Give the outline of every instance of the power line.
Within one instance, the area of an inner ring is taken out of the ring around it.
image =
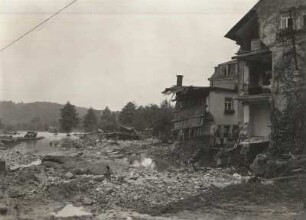
[[[0,52],[4,52],[3,51],[11,46],[16,43],[27,35],[29,34],[41,26],[46,23],[54,17],[59,14],[64,10],[76,2],[78,0],[74,0],[68,4],[46,19],[22,35],[15,40],[10,43],[1,49]]]

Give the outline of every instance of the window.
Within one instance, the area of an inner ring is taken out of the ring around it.
[[[306,28],[306,15],[303,15],[303,26],[305,30]]]
[[[233,98],[225,98],[225,108],[224,113],[227,114],[233,114],[235,113],[233,101]]]
[[[228,71],[227,66],[221,66],[221,72],[222,76],[227,77],[228,77]]]
[[[225,98],[225,109],[226,111],[230,111],[233,110],[233,99],[231,98]]]
[[[284,13],[281,15],[280,22],[280,26],[281,30],[292,29],[293,29],[293,18],[290,12],[286,12],[288,13]]]
[[[229,76],[235,75],[236,73],[236,64],[230,64],[229,67]]]

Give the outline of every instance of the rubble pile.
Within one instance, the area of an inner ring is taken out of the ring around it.
[[[92,200],[100,204],[102,209],[109,209],[116,206],[133,210],[142,213],[156,214],[158,208],[169,205],[169,204],[195,196],[204,192],[213,184],[218,185],[223,187],[230,184],[241,183],[241,181],[231,175],[223,173],[218,175],[214,175],[218,171],[212,171],[207,174],[199,172],[193,173],[170,172],[166,171],[162,173],[152,170],[148,170],[144,169],[140,170],[131,168],[127,176],[121,176],[110,181],[105,180],[96,185],[96,189],[92,193],[93,197]]]
[[[228,169],[200,167],[196,169],[192,166],[179,166],[180,162],[174,163],[170,160],[163,160],[163,155],[167,156],[174,150],[174,145],[159,144],[151,140],[125,141],[100,140],[96,137],[90,136],[89,138],[75,139],[64,139],[53,146],[56,152],[48,155],[43,155],[32,153],[23,154],[15,150],[5,150],[1,155],[7,159],[7,174],[4,186],[5,194],[1,194],[0,201],[10,201],[10,204],[18,204],[22,213],[32,214],[45,209],[44,215],[50,214],[59,203],[61,208],[69,204],[74,207],[84,207],[86,211],[96,214],[119,210],[123,212],[134,212],[152,215],[159,215],[182,209],[193,206],[201,207],[206,197],[213,193],[229,186],[238,185],[248,181],[249,177],[238,175],[235,170]],[[16,164],[20,165],[16,169],[12,169]]]
[[[1,152],[0,156],[0,160],[2,160],[6,161],[6,165],[9,167],[15,166],[19,164],[29,164],[34,161],[39,159],[40,157],[41,156],[29,153],[21,153],[20,151],[13,149],[11,150],[5,150]]]

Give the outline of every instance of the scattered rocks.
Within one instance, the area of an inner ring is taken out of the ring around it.
[[[98,182],[102,182],[105,178],[104,176],[94,176],[93,179]]]
[[[84,198],[83,199],[83,205],[92,205],[94,203],[93,200],[87,197],[86,197]]]
[[[222,169],[191,169],[184,167],[178,170],[175,165],[169,169],[167,163],[164,170],[157,169],[158,165],[149,168],[145,165],[151,165],[158,160],[157,154],[150,160],[144,160],[143,165],[141,158],[152,158],[142,152],[157,151],[154,146],[144,141],[119,141],[115,143],[104,141],[98,143],[85,139],[73,141],[58,142],[65,147],[64,156],[57,156],[53,155],[43,156],[41,165],[8,172],[10,184],[7,195],[11,198],[19,198],[19,201],[34,202],[39,203],[42,199],[47,203],[73,204],[78,207],[85,206],[95,214],[106,210],[117,209],[132,210],[141,213],[158,214],[171,211],[176,204],[182,204],[181,208],[192,203],[193,199],[208,192],[220,190],[229,185],[239,184],[244,181],[245,177],[233,171],[229,172]],[[128,162],[134,155],[139,162],[140,166]],[[26,156],[34,161],[42,156]],[[106,170],[108,164],[112,172]],[[117,157],[119,155],[124,155],[123,159]],[[23,156],[17,153],[19,158]],[[117,155],[115,158],[109,155]]]
[[[65,164],[63,163],[67,162],[68,159],[71,159],[65,156],[59,156],[47,155],[42,158],[42,163],[49,162],[50,162],[61,164]]]
[[[11,186],[8,190],[8,193],[7,193],[10,198],[15,198],[24,197],[25,195],[25,193],[22,188],[12,187]]]
[[[17,181],[21,182],[21,183],[23,182],[32,181],[34,180],[35,182],[37,178],[36,177],[34,174],[33,170],[29,169],[25,169],[21,170],[21,171],[17,177]]]
[[[67,179],[72,179],[74,176],[75,175],[70,172],[68,172],[63,176]]]
[[[70,182],[61,182],[55,185],[51,185],[48,189],[48,193],[51,198],[58,201],[62,201],[69,200],[79,192],[79,188],[76,183]]]
[[[290,174],[290,169],[291,171],[294,166],[294,160],[291,158],[273,158],[268,154],[258,154],[253,162],[250,166],[256,176],[267,178],[277,177],[281,175],[285,176]]]

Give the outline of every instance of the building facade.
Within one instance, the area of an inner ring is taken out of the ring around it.
[[[306,1],[294,0],[261,0],[224,36],[233,40],[241,47],[234,58],[237,62],[238,80],[238,97],[243,109],[243,122],[247,127],[247,133],[248,137],[255,137],[264,141],[270,140],[271,126],[271,113],[277,110],[281,110],[285,108],[287,102],[286,93],[290,89],[294,89],[293,86],[288,87],[288,80],[292,78],[294,82],[303,82],[306,76],[305,73],[306,65],[305,50],[306,46],[305,42],[306,38]]]
[[[182,83],[182,76],[178,76],[177,85],[167,89],[162,93],[170,95],[171,94],[175,95],[175,113],[173,133],[177,140],[183,141],[196,140],[205,142],[212,146],[223,145],[237,138],[238,130],[238,112],[237,91],[231,88],[213,87],[205,87],[183,86]]]

